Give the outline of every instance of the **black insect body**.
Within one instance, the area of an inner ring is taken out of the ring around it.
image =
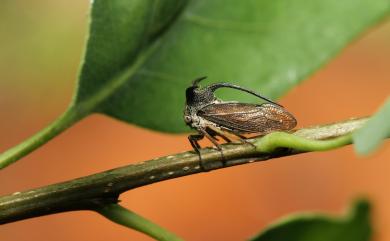
[[[218,142],[218,136],[228,142],[233,141],[226,135],[238,137],[241,141],[246,138],[241,134],[250,134],[265,135],[271,132],[278,131],[285,131],[293,129],[296,126],[297,122],[293,115],[288,112],[280,105],[250,90],[245,89],[239,86],[227,83],[217,83],[202,87],[199,86],[199,82],[207,77],[202,77],[194,80],[192,85],[186,89],[186,104],[184,112],[184,119],[187,125],[198,131],[198,134],[190,135],[188,138],[195,151],[200,155],[200,144],[197,142],[206,136],[221,152],[222,149]],[[233,102],[225,102],[215,97],[214,93],[217,89],[223,87],[232,88],[246,92],[256,96],[268,102],[261,104],[256,104]]]

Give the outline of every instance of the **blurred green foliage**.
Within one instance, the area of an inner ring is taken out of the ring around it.
[[[28,98],[32,95],[38,96],[50,89],[52,93],[66,89],[70,90],[74,85],[77,74],[78,64],[84,41],[84,37],[87,26],[86,22],[88,18],[85,13],[88,8],[88,2],[48,1],[40,0],[34,1],[12,0],[5,0],[0,3],[0,69],[1,77],[0,86],[2,89],[15,90],[22,90],[24,95]],[[58,90],[54,89],[58,86]]]
[[[360,154],[368,154],[375,150],[382,142],[386,138],[390,137],[390,96],[384,104],[376,114],[371,117],[365,125],[354,133],[353,137],[356,151]]]
[[[372,229],[371,231],[370,218],[370,204],[366,201],[362,200],[355,202],[347,217],[338,218],[316,214],[302,214],[292,215],[283,219],[283,220],[268,227],[257,236],[250,240],[253,241],[366,241],[370,240]]]

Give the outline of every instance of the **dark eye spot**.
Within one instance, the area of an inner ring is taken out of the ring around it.
[[[189,116],[185,116],[184,119],[186,123],[190,123],[191,121],[191,117]]]

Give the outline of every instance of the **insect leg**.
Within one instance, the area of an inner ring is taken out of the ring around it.
[[[204,138],[204,134],[202,133],[198,134],[189,135],[188,138],[190,143],[193,148],[198,155],[199,157],[199,164],[202,169],[206,171],[208,171],[207,170],[204,164],[203,160],[201,156],[200,149],[201,148],[198,142],[200,140]]]
[[[205,130],[200,130],[201,133],[205,136],[215,145],[217,149],[221,151],[222,149],[219,143]]]
[[[247,141],[245,141],[246,137],[236,132],[224,132],[224,131],[219,129],[216,127],[209,127],[211,130],[217,133],[218,133],[218,135],[222,137],[223,135],[223,139],[228,140],[230,140],[226,142],[232,142],[234,145],[234,143],[230,138],[238,138],[240,142],[245,143],[247,143]],[[229,139],[228,137],[229,136]]]
[[[188,138],[191,145],[195,151],[199,156],[201,160],[201,158],[199,149],[201,148],[198,142],[200,140],[204,138],[204,135],[202,134],[192,134],[194,135],[189,135]]]
[[[198,130],[213,143],[219,151],[220,151],[221,155],[224,165],[225,165],[225,157],[223,153],[223,150],[220,144],[205,130],[201,129],[202,130]]]
[[[243,140],[247,139],[247,137],[245,137],[245,136],[235,132],[232,133],[238,137]]]
[[[224,133],[216,128],[212,127],[207,127],[206,131],[216,140],[215,136],[219,136],[224,140],[229,143],[233,141],[227,137]]]
[[[253,147],[256,148],[256,147],[252,142],[248,141],[248,138],[236,132],[232,132],[233,135],[237,136],[240,142],[245,144],[249,144]]]

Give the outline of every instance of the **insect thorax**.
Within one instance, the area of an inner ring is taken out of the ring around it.
[[[213,103],[203,104],[193,106],[187,105],[186,105],[184,113],[184,119],[187,125],[194,129],[204,129],[208,126],[213,125],[211,126],[216,126],[216,124],[207,120],[203,118],[197,114],[199,110],[208,105],[221,102],[217,99],[215,99]]]

